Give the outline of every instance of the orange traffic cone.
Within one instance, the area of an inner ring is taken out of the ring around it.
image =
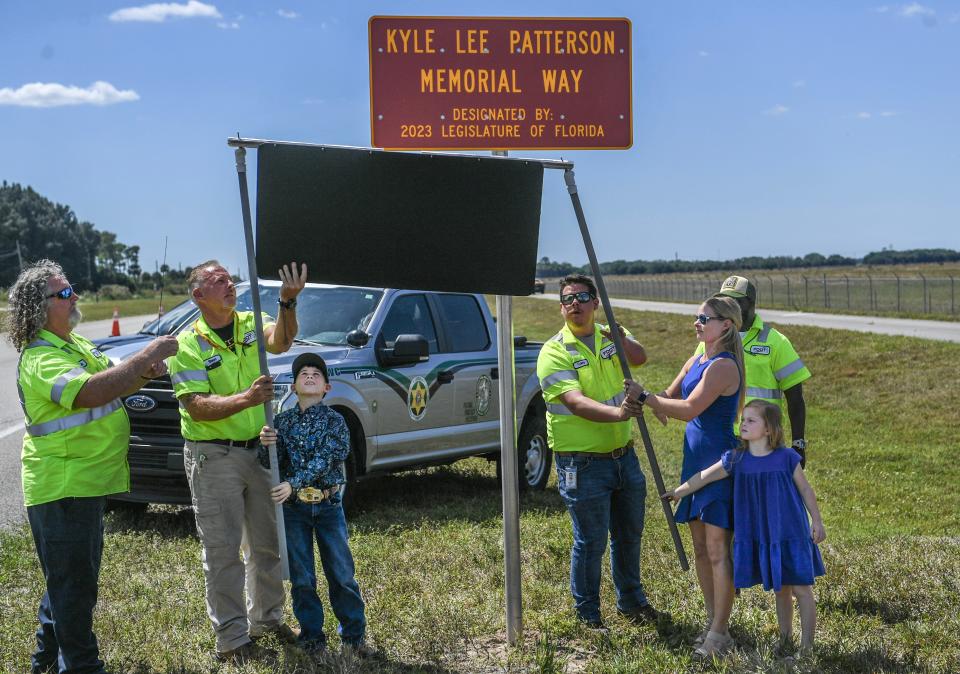
[[[111,336],[120,336],[119,316],[119,312],[117,307],[115,307],[113,313],[113,320],[111,332]]]

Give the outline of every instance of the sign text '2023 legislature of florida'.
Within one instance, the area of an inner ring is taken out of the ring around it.
[[[631,23],[621,18],[373,17],[369,21],[371,109],[371,145],[388,149],[493,150],[536,149],[626,149],[632,146]]]

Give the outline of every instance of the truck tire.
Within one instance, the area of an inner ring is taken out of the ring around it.
[[[537,406],[532,412],[527,414],[522,424],[518,438],[517,448],[519,487],[521,492],[529,489],[536,490],[544,490],[549,479],[552,462],[552,453],[547,442],[546,420],[542,406]],[[497,459],[497,477],[499,481],[502,477],[501,460]]]

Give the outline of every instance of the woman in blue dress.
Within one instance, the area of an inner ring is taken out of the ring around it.
[[[686,480],[717,462],[725,452],[737,446],[734,427],[744,399],[742,342],[740,338],[741,312],[737,302],[727,297],[711,297],[700,306],[694,325],[698,340],[704,343],[704,353],[695,353],[685,364],[673,382],[664,392],[655,395],[645,391],[636,382],[626,381],[628,395],[646,403],[662,422],[669,417],[686,421],[681,479]],[[675,521],[689,524],[695,555],[695,565],[707,615],[706,627],[695,642],[695,656],[704,657],[725,651],[733,645],[728,628],[735,594],[730,550],[733,531],[733,496],[731,480],[720,480],[681,501],[675,513]]]
[[[826,573],[817,544],[827,537],[813,491],[800,465],[800,454],[783,446],[782,412],[778,406],[755,398],[744,408],[741,429],[742,447],[725,453],[717,463],[695,475],[675,490],[662,496],[675,500],[708,488],[718,480],[728,482],[732,474],[734,485],[734,521],[736,532],[733,548],[734,581],[737,588],[744,588],[759,584],[776,593],[776,606],[782,647],[792,648],[793,594],[797,597],[802,627],[801,648],[808,651],[813,647],[816,619],[816,605],[812,589],[814,578]]]

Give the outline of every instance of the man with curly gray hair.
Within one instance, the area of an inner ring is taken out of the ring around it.
[[[106,495],[129,491],[130,482],[127,456],[130,426],[120,398],[139,390],[146,382],[167,372],[164,359],[177,353],[177,340],[170,336],[159,337],[134,356],[115,366],[88,340],[72,331],[82,317],[77,305],[79,297],[56,262],[44,259],[24,268],[9,292],[8,337],[20,354],[17,383],[25,420],[21,477],[28,517],[46,587],[38,612],[37,647],[31,658],[31,672],[105,672],[92,626],[103,543],[103,517]]]

